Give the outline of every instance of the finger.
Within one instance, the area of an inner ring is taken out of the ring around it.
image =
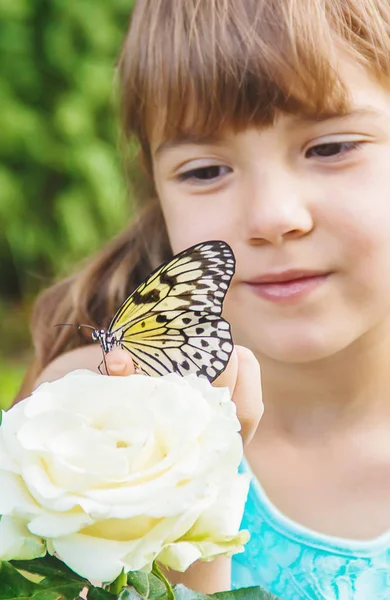
[[[235,346],[225,369],[213,383],[217,387],[228,387],[232,396],[234,391],[238,374],[238,356],[237,351]]]
[[[105,360],[108,372],[111,375],[125,376],[130,375],[135,373],[135,368],[134,363],[129,352],[119,348],[115,348],[105,355]]]
[[[241,424],[241,434],[245,445],[251,440],[256,430],[263,413],[264,408],[262,399],[261,380],[260,366],[254,354],[247,348],[240,346],[236,346],[236,351],[238,367],[236,380],[233,395],[233,399],[237,408],[237,415]]]

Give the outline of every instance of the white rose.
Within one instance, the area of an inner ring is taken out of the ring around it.
[[[125,377],[107,377],[87,371],[76,371],[57,381],[43,384],[28,398],[4,413],[0,431],[0,536],[0,559],[32,558],[44,555],[46,550],[59,556],[71,569],[90,580],[111,582],[123,571],[149,569],[154,559],[176,570],[184,570],[197,559],[209,560],[220,554],[231,554],[241,550],[248,537],[247,532],[238,532],[249,484],[247,476],[236,474],[243,453],[239,422],[227,389],[213,387],[205,380],[190,376],[169,375],[158,378],[136,375]]]

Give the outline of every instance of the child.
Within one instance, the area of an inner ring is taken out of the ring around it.
[[[54,322],[82,322],[105,325],[115,309],[153,267],[189,245],[208,239],[223,239],[233,246],[238,268],[225,302],[224,316],[231,322],[235,342],[251,349],[262,368],[265,415],[251,440],[260,411],[260,379],[251,353],[238,349],[223,381],[231,386],[245,425],[246,461],[243,467],[254,475],[243,524],[252,534],[244,553],[232,558],[232,587],[260,584],[283,599],[390,599],[390,129],[390,5],[388,0],[137,0],[119,64],[122,92],[122,113],[125,136],[138,138],[150,187],[150,199],[137,221],[79,274],[47,291],[38,303],[33,322],[39,380],[54,378],[74,368],[99,364],[99,347],[75,348],[89,342],[70,328],[53,329]],[[226,561],[192,567],[181,579],[196,590],[211,591],[228,587]],[[116,349],[108,359],[111,373],[131,373],[130,356]]]

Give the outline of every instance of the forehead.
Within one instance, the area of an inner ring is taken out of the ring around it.
[[[390,5],[387,0],[243,0],[235,2],[227,0],[170,0],[164,1],[140,0],[135,3],[132,21],[119,61],[122,119],[125,135],[139,139],[143,150],[146,167],[150,166],[150,144],[152,137],[163,141],[189,135],[208,136],[221,133],[226,126],[236,130],[273,125],[279,113],[316,118],[345,113],[349,108],[348,92],[340,72],[341,52],[374,73],[390,75]]]
[[[159,116],[155,112],[156,120],[151,130],[150,147],[153,158],[157,159],[168,150],[187,144],[195,145],[210,144],[217,144],[226,137],[226,133],[239,132],[252,127],[262,128],[274,126],[280,122],[291,128],[299,128],[315,122],[346,118],[352,116],[372,118],[381,118],[385,113],[390,112],[390,81],[386,78],[380,79],[372,73],[347,57],[340,57],[338,74],[343,85],[344,101],[341,105],[329,106],[327,110],[316,112],[310,110],[304,111],[301,106],[297,106],[297,110],[290,109],[286,111],[275,109],[269,118],[248,120],[238,123],[227,115],[222,124],[218,122],[214,128],[208,122],[202,128],[203,115],[197,113],[194,103],[190,104],[187,112],[182,122],[170,128],[166,127],[167,116],[162,110]],[[294,89],[294,81],[290,86],[296,98],[301,94],[299,89]]]
[[[347,56],[342,54],[338,65],[338,74],[348,95],[348,100],[349,106],[357,106],[363,104],[370,104],[371,102],[375,104],[387,104],[390,96],[390,80],[389,76],[375,72],[366,68],[358,62],[352,60]]]

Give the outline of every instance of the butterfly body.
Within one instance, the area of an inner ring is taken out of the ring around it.
[[[231,248],[223,241],[212,241],[198,244],[178,254],[169,262],[159,267],[129,296],[116,313],[107,329],[94,329],[92,339],[100,343],[104,354],[116,347],[129,351],[139,371],[152,375],[161,375],[171,372],[177,372],[183,375],[193,373],[213,381],[225,368],[233,348],[229,323],[221,317],[223,302],[235,270],[235,260]]]
[[[116,346],[120,346],[120,340],[116,339],[115,335],[111,334],[105,329],[96,329],[92,331],[92,340],[95,342],[99,342],[101,346],[103,351],[105,354],[109,352]]]

